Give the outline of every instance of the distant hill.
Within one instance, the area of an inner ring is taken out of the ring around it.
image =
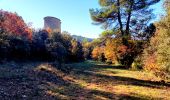
[[[93,38],[89,38],[81,36],[73,35],[72,36],[73,38],[80,42],[84,41],[82,40],[87,40],[89,42],[93,41]]]

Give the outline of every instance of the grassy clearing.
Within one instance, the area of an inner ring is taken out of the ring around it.
[[[22,99],[43,99],[41,98],[48,100],[63,99],[88,100],[130,100],[136,100],[156,99],[154,100],[163,99],[167,100],[170,99],[170,84],[166,83],[160,83],[160,79],[149,73],[140,71],[132,71],[125,69],[121,66],[117,66],[109,65],[93,61],[85,61],[87,62],[79,63],[67,64],[65,65],[71,69],[70,73],[65,73],[57,69],[53,66],[48,63],[41,62],[37,63],[33,63],[11,64],[7,64],[1,65],[0,70],[1,71],[0,78],[0,98],[4,98],[7,99],[11,98]]]
[[[153,74],[145,72],[139,71],[131,71],[118,66],[108,66],[110,65],[94,62],[89,62],[87,60],[87,62],[71,65],[74,66],[75,66],[75,70],[78,71],[71,76],[74,77],[77,83],[81,84],[85,88],[97,91],[101,91],[109,93],[113,96],[111,97],[108,96],[104,98],[107,99],[170,99],[169,94],[170,96],[170,92],[167,91],[170,90],[169,84],[165,84],[158,82],[161,80],[153,75]],[[100,96],[101,98],[99,99],[104,99],[101,92],[98,92],[98,100]],[[92,64],[91,65],[87,65],[90,64],[88,63]]]

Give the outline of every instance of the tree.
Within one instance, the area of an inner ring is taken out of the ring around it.
[[[32,39],[32,31],[27,25],[22,18],[15,13],[8,12],[6,11],[0,10],[0,45],[1,57],[6,59],[7,58],[18,58],[16,59],[24,58],[28,58],[28,57],[30,54],[30,45],[29,45]]]
[[[9,49],[10,45],[9,40],[7,37],[6,33],[2,31],[0,31],[0,58],[4,58],[3,59],[5,58],[6,59],[9,54],[9,50],[11,49]]]
[[[93,50],[92,53],[92,57],[95,61],[96,60],[104,62],[105,61],[104,50],[104,46],[98,47],[100,46],[96,46]]]
[[[136,38],[141,40],[148,41],[149,43],[150,38],[154,36],[155,35],[156,27],[152,22],[150,25],[145,27],[143,31],[140,32]]]
[[[27,25],[22,18],[22,17],[19,16],[15,13],[8,12],[6,11],[0,10],[0,15],[1,19],[0,28],[1,31],[7,31],[5,32],[9,35],[21,36],[29,39],[32,39],[32,31]]]
[[[120,41],[118,45],[120,45],[118,49],[120,48],[121,53],[117,52],[119,56],[117,57],[122,61],[120,61],[122,65],[131,66],[132,63],[135,57],[134,58],[134,53],[129,51],[131,50],[133,51],[131,47],[134,47],[128,42],[133,39],[136,39],[132,37],[138,37],[139,33],[143,32],[143,29],[145,29],[149,21],[154,17],[152,13],[153,10],[149,8],[152,5],[160,1],[161,0],[99,0],[99,3],[101,7],[101,9],[90,9],[90,11],[91,17],[95,24],[102,24],[105,29],[116,31],[114,35],[116,36],[113,38],[117,38]],[[121,50],[125,50],[125,52],[123,51],[121,51]]]
[[[116,64],[118,62],[118,58],[116,54],[116,48],[117,48],[114,41],[116,40],[112,39],[107,39],[106,44],[104,51],[104,54],[107,60],[106,61],[106,62],[112,64],[110,63]]]
[[[9,37],[9,42],[10,48],[9,46],[10,54],[10,58],[13,58],[17,60],[18,59],[23,60],[27,59],[30,55],[30,48],[31,50],[29,43],[31,42],[27,39],[21,38],[20,37],[16,37],[12,36],[13,37]]]
[[[71,41],[73,38],[70,34],[69,32],[65,31],[64,30],[61,34],[63,39],[63,45],[67,48],[69,49],[71,46]]]
[[[62,68],[62,65],[60,65],[64,62],[66,54],[66,50],[64,46],[63,46],[61,42],[56,42],[52,39],[48,39],[46,45],[47,50],[51,56],[52,58],[58,65],[57,67],[60,69]]]
[[[134,35],[138,34],[139,31],[144,28],[144,27],[148,22],[152,17],[153,19],[152,9],[149,9],[149,5],[150,6],[160,1],[161,0],[99,0],[99,3],[102,8],[100,9],[90,9],[90,12],[92,20],[98,24],[103,24],[103,27],[106,29],[112,29],[120,31],[121,38],[122,37],[126,37],[130,38],[133,34]]]
[[[100,38],[106,39],[112,37],[114,35],[114,31],[112,30],[105,30],[107,31],[103,31],[100,35]]]
[[[82,42],[83,50],[84,54],[83,55],[85,59],[91,59],[91,54],[93,47],[92,42],[84,41]]]
[[[66,48],[67,54],[65,58],[66,58],[65,61],[67,62],[71,62],[72,58],[72,42],[70,42],[74,39],[73,38],[70,34],[69,32],[65,31],[64,30],[61,34],[62,36],[62,40],[64,40],[59,42],[62,42],[63,46]]]
[[[71,51],[72,55],[72,60],[75,61],[80,61],[84,60],[83,53],[83,48],[80,42],[79,42],[74,39],[71,41],[72,45]]]
[[[103,44],[103,42],[100,38],[96,38],[98,39],[95,39],[91,42],[92,48],[96,48],[95,47]]]
[[[37,30],[39,31],[35,31],[33,32],[32,43],[30,44],[31,48],[31,58],[33,59],[37,58],[36,59],[46,60],[44,59],[49,59],[48,54],[46,48],[47,50],[46,45],[46,41],[49,37],[49,32],[48,32],[45,30]],[[43,53],[43,57],[42,55]]]
[[[106,43],[107,39],[111,39],[115,33],[113,30],[106,30],[102,32],[99,36],[100,41],[101,41],[100,45],[104,45]]]
[[[165,4],[164,4],[167,14],[157,23],[156,24],[157,29],[154,37],[152,37],[148,48],[145,49],[144,54],[144,67],[145,69],[153,72],[157,75],[164,78],[170,78],[170,47],[169,49],[170,43],[170,1],[166,0],[165,0]]]

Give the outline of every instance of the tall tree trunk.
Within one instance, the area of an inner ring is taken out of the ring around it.
[[[130,23],[132,11],[132,9],[134,1],[132,1],[134,0],[130,1],[130,5],[128,15],[126,26],[126,34],[125,32],[126,36],[129,36],[130,32],[129,33],[130,28],[128,27],[130,27]]]
[[[130,24],[131,12],[131,10],[128,14],[128,17],[126,27],[126,35],[127,37],[130,33],[129,32],[129,25],[130,27],[129,23]]]
[[[123,25],[121,20],[120,7],[120,2],[121,1],[117,0],[118,12],[118,20],[120,27],[121,35],[124,36]]]
[[[132,9],[134,2],[134,0],[129,1],[130,4],[128,14],[126,25],[126,29],[123,38],[122,36],[122,40],[123,44],[129,48],[130,48],[128,40],[131,38],[130,31],[130,22],[132,13]],[[126,55],[125,55],[121,62],[121,64],[125,65],[128,69],[129,68],[133,62],[134,59],[130,56],[129,57],[130,54]]]

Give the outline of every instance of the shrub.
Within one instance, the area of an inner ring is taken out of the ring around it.
[[[25,58],[28,58],[30,54],[30,49],[29,40],[24,39],[20,37],[13,37],[11,36],[9,40],[10,49],[9,47],[10,53],[10,57],[19,59],[23,58],[21,59]]]
[[[118,63],[118,59],[116,53],[116,46],[114,40],[115,39],[108,39],[106,42],[106,47],[105,45],[104,53],[106,60],[107,63],[112,64],[113,63],[114,64]]]
[[[30,42],[31,52],[31,58],[34,59],[41,60],[45,60],[50,59],[49,56],[47,52],[48,52],[46,46],[46,42],[49,37],[48,35],[50,34],[45,30],[39,30],[34,32],[33,33],[33,38],[31,44]]]
[[[83,48],[80,42],[79,42],[74,39],[71,41],[72,46],[71,50],[72,56],[73,57],[71,57],[73,61],[80,61],[84,60],[83,53]]]
[[[92,52],[92,57],[95,61],[96,60],[104,62],[105,61],[104,50],[104,46],[98,47],[100,46],[98,46],[94,48]]]
[[[90,42],[85,41],[85,42],[82,43],[83,49],[84,54],[83,55],[85,59],[91,59],[91,54],[93,47],[92,43]]]
[[[142,60],[141,55],[138,55],[134,60],[131,67],[132,70],[141,70],[143,65],[142,62]]]

